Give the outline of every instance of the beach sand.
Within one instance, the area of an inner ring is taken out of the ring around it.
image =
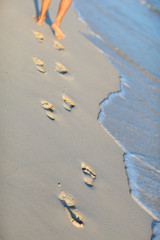
[[[82,36],[80,32],[88,33],[87,26],[79,21],[73,7],[70,8],[62,24],[62,29],[67,37],[61,42],[66,50],[57,50],[53,45],[54,36],[48,24],[53,20],[59,3],[52,1],[49,11],[49,17],[42,26],[37,26],[32,17],[38,13],[38,2],[14,0],[8,2],[2,0],[0,12],[1,37],[0,94],[0,123],[1,144],[0,157],[1,161],[0,176],[0,187],[1,191],[0,198],[0,239],[5,240],[61,240],[65,239],[102,240],[106,239],[131,240],[143,240],[150,239],[152,218],[133,201],[129,192],[128,182],[123,161],[123,151],[104,130],[97,120],[100,109],[99,104],[108,94],[119,90],[119,74],[115,69],[95,47]],[[58,197],[61,190],[72,196],[75,202],[75,207],[82,217],[83,225],[81,229],[72,224],[65,211],[64,206],[71,210]],[[89,186],[83,181],[87,174],[82,171],[81,166],[82,162],[86,163],[96,174],[93,186]],[[64,107],[63,93],[68,96],[74,101],[75,107],[68,106],[68,111]],[[46,64],[40,67],[47,73],[40,72],[36,68],[36,64],[32,61],[33,57],[40,59]],[[67,67],[68,73],[62,74],[56,71],[56,61]],[[48,101],[55,108],[54,112],[46,110],[41,105],[42,100]],[[43,40],[38,41],[33,33],[38,32],[44,36]],[[50,119],[46,114],[50,113],[55,115],[55,120]]]

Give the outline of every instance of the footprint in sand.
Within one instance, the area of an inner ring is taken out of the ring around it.
[[[65,66],[58,62],[56,62],[56,66],[55,70],[61,74],[65,75],[66,74],[69,72],[67,68]]]
[[[49,118],[52,120],[55,120],[55,116],[52,112],[46,111],[46,114],[48,117]]]
[[[64,46],[59,42],[56,40],[52,40],[54,41],[53,46],[58,50],[65,50]]]
[[[44,37],[41,33],[34,31],[33,32],[33,33],[38,41],[38,42],[42,43],[44,39]]]
[[[41,60],[35,57],[32,58],[32,59],[35,64],[40,66],[44,66],[44,62]]]
[[[81,168],[84,174],[84,182],[85,182],[87,186],[92,187],[93,187],[95,179],[96,179],[96,175],[94,171],[93,170],[92,171],[90,167],[83,162],[81,164]]]
[[[65,93],[64,95],[63,93],[62,98],[64,102],[64,106],[63,104],[64,108],[68,111],[71,111],[72,108],[75,107],[75,102],[74,104],[73,100],[71,100]]]
[[[41,104],[44,109],[46,110],[46,114],[50,119],[55,120],[55,116],[53,112],[54,110],[55,112],[55,109],[52,104],[45,100],[41,100]]]
[[[59,198],[64,207],[64,209],[69,220],[75,227],[79,228],[83,228],[84,226],[84,224],[82,218],[80,214],[75,206],[75,203],[72,197],[71,196],[66,194],[62,191],[61,191],[59,195]]]
[[[40,72],[46,74],[48,73],[42,68],[38,66],[36,66],[36,69]]]
[[[33,57],[32,60],[36,65],[36,69],[42,73],[47,74],[45,70],[43,69],[45,68],[41,68],[44,67],[44,62],[41,60],[35,57]],[[42,67],[40,67],[41,65]]]
[[[56,62],[55,72],[56,70],[64,79],[69,80],[74,80],[74,78],[70,73],[68,69],[62,64],[58,62]]]

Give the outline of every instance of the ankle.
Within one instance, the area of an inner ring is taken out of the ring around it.
[[[60,27],[61,23],[61,21],[57,19],[55,19],[53,23],[52,24],[52,25],[56,25],[56,26]]]

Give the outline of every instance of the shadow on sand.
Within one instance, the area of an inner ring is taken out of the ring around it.
[[[51,28],[52,22],[49,14],[49,10],[48,9],[46,13],[46,17],[45,21],[50,27],[53,34],[54,35],[55,35],[55,31]],[[33,0],[34,2],[36,13],[36,17],[38,17],[40,13],[39,7],[38,0]]]

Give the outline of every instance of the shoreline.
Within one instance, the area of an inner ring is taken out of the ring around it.
[[[100,106],[101,109],[98,115],[98,120],[109,135],[113,138],[126,154],[124,154],[124,161],[126,170],[126,174],[129,180],[128,182],[130,190],[131,196],[138,205],[151,216],[154,220],[159,222],[159,214],[158,197],[155,188],[150,187],[156,174],[152,174],[144,180],[138,181],[139,178],[145,178],[150,169],[147,166],[150,157],[151,165],[154,167],[156,160],[156,155],[158,158],[158,144],[154,147],[149,147],[152,145],[151,141],[147,141],[147,136],[149,125],[147,127],[147,116],[150,115],[149,119],[154,119],[157,123],[159,119],[155,116],[159,113],[157,108],[157,114],[153,114],[150,109],[156,109],[156,102],[158,101],[158,97],[151,105],[145,96],[154,95],[147,86],[154,85],[154,81],[158,82],[158,78],[154,76],[136,62],[139,56],[138,51],[135,55],[134,61],[125,54],[121,49],[120,51],[125,34],[121,35],[121,44],[118,49],[112,45],[112,43],[107,41],[106,35],[110,36],[116,32],[113,31],[106,31],[104,23],[100,20],[101,25],[100,30],[96,24],[95,18],[96,19],[100,18],[100,14],[96,13],[96,5],[90,3],[83,12],[82,8],[83,4],[76,2],[74,6],[81,21],[86,25],[90,32],[90,34],[81,34],[98,49],[115,68],[119,72],[121,81],[120,84],[120,90],[108,94],[106,98],[101,101]],[[154,128],[154,121],[150,121],[152,126],[150,130],[152,142],[156,142],[153,132],[157,132],[158,129]],[[134,162],[134,158],[136,159],[140,157],[139,161],[144,162],[144,168],[138,170],[138,160]],[[141,79],[140,90],[144,87],[147,93],[143,95],[144,90],[138,91],[138,79]],[[116,15],[112,11],[112,6],[110,10],[105,6],[105,12],[109,12],[111,10],[113,17],[112,21]],[[93,15],[87,16],[86,12],[90,12],[89,5],[93,10]],[[143,137],[138,139],[136,133],[133,133],[135,129]],[[136,103],[136,96],[140,97],[141,101]],[[112,42],[116,41],[116,37],[111,36]],[[145,109],[147,103],[150,108]],[[135,111],[130,110],[131,105]],[[133,142],[134,137],[136,139],[135,143],[135,145]],[[154,89],[158,88],[158,83]],[[138,114],[142,116],[138,119]],[[144,118],[145,125],[141,117]],[[89,20],[85,22],[84,18]],[[106,26],[107,28],[107,22],[105,19]],[[137,67],[139,71],[135,71]],[[134,118],[134,113],[137,117]],[[147,158],[147,152],[148,156],[152,156]],[[158,176],[157,178],[157,184],[158,182]],[[144,141],[143,136],[146,140]],[[144,34],[142,30],[142,35]],[[109,23],[111,24],[108,18]]]
[[[65,46],[66,51],[58,51],[53,46],[53,36],[49,26],[45,23],[40,27],[35,24],[32,18],[34,11],[34,4],[27,2],[22,4],[18,0],[14,0],[13,4],[3,3],[1,18],[3,51],[1,57],[3,61],[1,67],[2,74],[1,89],[1,123],[1,134],[3,141],[1,154],[2,166],[0,181],[2,192],[0,199],[3,220],[0,220],[2,238],[7,240],[11,239],[48,239],[95,239],[135,239],[135,232],[137,239],[151,239],[151,217],[140,208],[132,199],[129,193],[129,189],[123,161],[123,151],[103,129],[97,119],[100,110],[99,103],[111,92],[120,88],[119,74],[115,69],[97,49],[78,32],[88,32],[86,26],[79,21],[72,6],[65,18],[62,27],[67,37],[61,43]],[[62,184],[62,189],[73,196],[78,210],[82,215],[84,222],[83,230],[76,229],[68,220],[64,210],[58,198],[59,191],[58,182]],[[80,165],[83,160],[95,171],[97,176],[93,188],[86,187]],[[43,98],[54,104],[55,110],[55,122],[48,119],[40,103]],[[62,95],[64,91],[75,101],[75,107],[68,113],[63,106]],[[70,73],[67,79],[55,72],[55,62],[60,62],[68,68]],[[31,57],[36,57],[45,61],[46,76],[37,71]],[[7,9],[11,14],[11,18],[16,20],[18,12],[19,20],[17,28],[11,28],[11,24],[6,15]],[[40,32],[44,35],[44,43],[39,43],[34,37],[32,30]],[[56,9],[58,3],[52,2],[49,11],[50,15],[55,16]]]

